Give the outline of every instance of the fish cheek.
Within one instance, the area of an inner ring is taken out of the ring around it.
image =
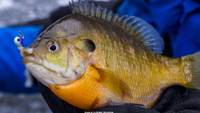
[[[51,52],[46,53],[45,58],[47,62],[53,64],[57,65],[62,68],[65,68],[67,64],[67,55],[66,51],[58,51],[60,52],[50,53]]]
[[[44,45],[41,45],[35,48],[33,48],[33,52],[42,60],[46,58],[45,57],[47,53],[46,49],[44,49],[46,48],[42,46]]]
[[[48,66],[48,64],[53,64],[58,66],[62,68],[66,67],[67,61],[67,55],[68,51],[66,47],[62,46],[64,45],[62,42],[62,40],[52,41],[47,41],[46,39],[46,42],[43,42],[43,51],[41,52],[43,55],[43,60],[46,61],[46,64],[44,64],[47,68]],[[55,42],[56,43],[58,50],[54,51],[48,50],[52,48],[48,47],[53,44],[53,46]]]

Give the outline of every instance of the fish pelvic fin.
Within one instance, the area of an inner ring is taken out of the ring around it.
[[[124,29],[127,32],[134,37],[136,37],[144,42],[144,45],[146,45],[150,51],[151,51],[158,54],[162,54],[162,50],[164,49],[164,41],[163,39],[156,30],[155,28],[148,23],[142,19],[138,17],[134,16],[123,15],[115,14],[111,11],[109,11],[105,8],[100,7],[102,6],[97,6],[97,7],[92,3],[93,4],[89,4],[86,0],[78,0],[78,3],[77,3],[72,0],[69,5],[73,13],[89,16],[110,22],[114,23],[118,25]]]
[[[182,62],[182,66],[185,79],[186,83],[187,82],[184,86],[188,88],[191,88],[200,90],[200,52],[198,52],[191,55],[188,55],[181,58]]]
[[[132,95],[130,89],[126,83],[122,80],[119,77],[119,76],[112,72],[105,69],[97,68],[95,68],[99,74],[100,76],[99,80],[97,81],[100,83],[114,94],[117,95],[118,95],[123,99],[125,97],[130,97],[131,99]]]

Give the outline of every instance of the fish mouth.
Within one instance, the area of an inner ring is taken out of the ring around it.
[[[30,62],[35,63],[36,63],[36,59],[32,56],[26,56],[28,57],[23,57],[23,61],[24,65],[25,65]]]
[[[29,59],[29,57],[25,59],[26,61],[26,59],[30,61],[25,64],[26,67],[36,79],[48,87],[48,85],[58,85],[69,84],[68,79],[67,77],[58,76],[57,73],[50,70],[44,66],[42,65],[37,64],[39,63],[31,62],[33,61]]]
[[[39,58],[41,57],[37,56],[37,54],[33,51],[28,53],[26,50],[22,51],[21,53],[23,57],[23,63],[25,66],[36,79],[48,87],[48,85],[65,84],[69,84],[68,79],[68,77],[63,76],[59,76],[59,72],[61,73],[59,70],[57,73],[57,71],[50,69],[52,68],[46,67],[43,63],[46,61]]]
[[[51,65],[51,63],[48,63],[45,59],[41,59],[37,54],[37,53],[33,51],[28,49],[25,49],[21,51],[21,54],[23,58],[23,62],[25,66],[37,80],[41,82],[48,87],[48,85],[63,85],[71,83],[77,79],[80,78],[83,73],[83,72],[79,70],[86,66],[80,66],[75,70],[72,69],[72,65],[70,62],[71,58],[73,55],[71,51],[69,49],[68,53],[68,57],[67,58],[68,62],[67,67],[69,68],[60,68],[55,70],[54,65]],[[79,71],[77,71],[78,69]]]
[[[39,58],[35,52],[29,48],[23,48],[25,49],[21,50],[21,55],[23,58],[23,63],[25,66],[36,79],[41,82],[48,87],[48,84],[54,84],[52,80],[51,82],[51,79],[47,77],[43,76],[46,74],[50,74],[49,73],[48,69],[44,68],[44,66],[42,64],[43,61]],[[41,70],[40,69],[44,70],[42,72],[37,70]]]
[[[42,60],[37,56],[35,52],[33,52],[33,50],[28,48],[26,49],[25,49],[21,51],[21,55],[23,58],[23,64],[25,65],[30,62],[35,63],[39,65],[43,64],[42,63]]]

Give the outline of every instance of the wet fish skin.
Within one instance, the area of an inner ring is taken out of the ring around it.
[[[51,89],[57,96],[74,106],[87,110],[92,110],[111,103],[135,103],[144,105],[147,108],[151,108],[156,103],[164,89],[173,85],[181,85],[190,88],[200,89],[198,69],[199,69],[199,60],[200,53],[198,53],[180,58],[171,58],[160,55],[156,53],[157,51],[156,47],[160,50],[158,46],[155,46],[154,41],[159,39],[152,38],[152,40],[147,41],[142,38],[146,32],[141,32],[142,28],[137,31],[124,29],[121,25],[121,21],[112,22],[99,18],[102,16],[95,17],[76,13],[65,17],[53,24],[43,32],[40,35],[29,47],[20,51],[23,57],[23,62],[25,65],[36,78]],[[54,52],[49,52],[49,47],[53,42],[56,43],[59,49]],[[94,47],[84,39],[91,40],[95,46],[95,50],[89,49]],[[28,50],[32,49],[32,52],[27,52]],[[161,41],[155,41],[156,44]]]

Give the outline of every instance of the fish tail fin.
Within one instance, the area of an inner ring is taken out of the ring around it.
[[[180,59],[182,59],[182,65],[185,81],[187,82],[184,86],[188,88],[191,88],[200,90],[200,52],[196,52],[198,53],[195,53],[191,55],[184,56]]]

